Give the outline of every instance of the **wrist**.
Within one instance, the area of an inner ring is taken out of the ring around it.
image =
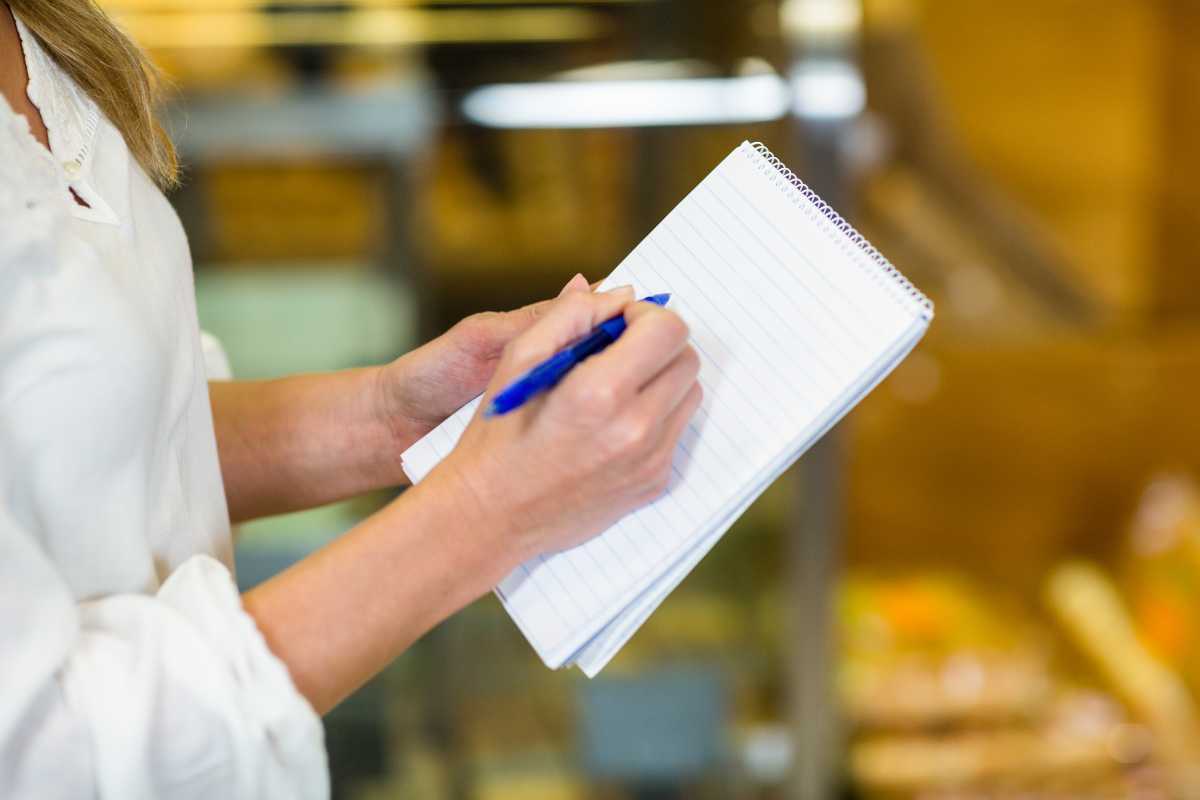
[[[486,584],[482,591],[489,590],[531,556],[523,546],[524,538],[513,518],[480,483],[479,476],[451,455],[436,467],[421,483],[405,494],[430,505],[436,519],[433,523],[436,530],[443,531],[469,553],[475,572]]]
[[[422,483],[434,480],[446,497],[454,498],[455,512],[468,524],[473,536],[488,553],[501,579],[536,554],[516,493],[507,491],[495,471],[491,470],[486,458],[458,458],[458,452],[451,452]],[[499,470],[498,475],[503,476],[505,471]]]
[[[429,424],[418,421],[404,402],[401,394],[396,387],[405,385],[405,356],[387,365],[368,368],[371,403],[372,424],[380,432],[387,445],[380,450],[386,455],[393,480],[387,485],[407,485],[410,481],[401,466],[401,454],[431,430]]]

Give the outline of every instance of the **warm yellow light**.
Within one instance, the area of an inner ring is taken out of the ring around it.
[[[189,12],[200,13],[220,11],[260,11],[266,8],[284,6],[298,8],[309,6],[327,8],[333,3],[343,4],[351,9],[388,8],[436,8],[440,6],[471,6],[482,7],[511,5],[513,0],[285,0],[281,3],[277,0],[99,0],[99,4],[104,8],[115,13],[128,12]],[[655,0],[589,0],[589,5],[626,5],[650,2]],[[564,5],[563,0],[522,0],[522,5]]]
[[[154,49],[275,46],[306,44],[345,45],[392,45],[471,42],[561,41],[591,38],[604,32],[603,18],[585,11],[566,9],[494,9],[486,12],[460,9],[434,12],[411,9],[373,8],[341,13],[296,13],[269,15],[247,10],[211,10],[193,13],[170,11],[126,11],[117,17],[139,44]],[[217,0],[213,3],[232,3],[236,0]]]

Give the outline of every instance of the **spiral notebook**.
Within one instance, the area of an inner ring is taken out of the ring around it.
[[[743,143],[706,177],[603,282],[601,289],[631,283],[640,295],[671,292],[671,307],[688,322],[702,365],[703,403],[677,446],[669,489],[660,499],[630,514],[592,540],[573,549],[538,557],[515,570],[495,590],[505,609],[546,664],[553,668],[576,664],[590,677],[598,673],[760,494],[895,367],[919,341],[933,318],[933,305],[880,254],[761,144]],[[421,481],[452,448],[480,404],[477,398],[403,454],[404,470],[414,482]]]

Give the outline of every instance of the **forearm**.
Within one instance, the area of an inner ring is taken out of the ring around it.
[[[210,383],[210,393],[221,465],[231,517],[236,521],[312,507],[407,481],[400,466],[400,452],[420,434],[405,435],[400,422],[390,421],[379,405],[377,369],[362,369],[326,374],[304,375],[269,381]]]
[[[327,711],[384,667],[430,629],[495,586],[521,559],[502,526],[488,520],[467,492],[452,490],[453,477],[435,474],[335,542],[243,596],[244,605],[257,622],[272,650],[287,664],[295,684],[321,714]]]
[[[476,417],[468,426],[456,446],[422,482],[339,540],[245,595],[242,601],[275,653],[288,665],[294,683],[319,711],[327,711],[446,617],[473,601],[532,555],[569,549],[612,525],[626,513],[660,496],[667,486],[678,439],[700,402],[699,357],[687,345],[687,326],[669,311],[633,302],[632,288],[602,295],[571,293],[508,349],[488,386],[493,392],[615,313],[625,313],[629,327],[620,341],[573,372],[555,391],[519,412],[489,420]]]

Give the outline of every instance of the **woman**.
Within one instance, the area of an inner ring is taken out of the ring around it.
[[[320,797],[329,791],[318,715],[328,710],[440,621],[477,598],[525,558],[580,543],[663,490],[676,440],[699,403],[698,361],[678,316],[633,300],[630,289],[593,295],[577,276],[556,300],[510,313],[473,316],[431,343],[385,367],[259,383],[206,383],[184,233],[161,192],[176,181],[175,155],[153,116],[154,72],[90,0],[11,0],[0,4],[0,691],[0,797],[221,798]],[[316,505],[404,481],[399,454],[480,390],[493,391],[597,323],[623,311],[630,327],[619,343],[580,367],[547,397],[505,418],[473,422],[455,451],[424,481],[335,543],[240,598],[231,577],[229,522]]]

